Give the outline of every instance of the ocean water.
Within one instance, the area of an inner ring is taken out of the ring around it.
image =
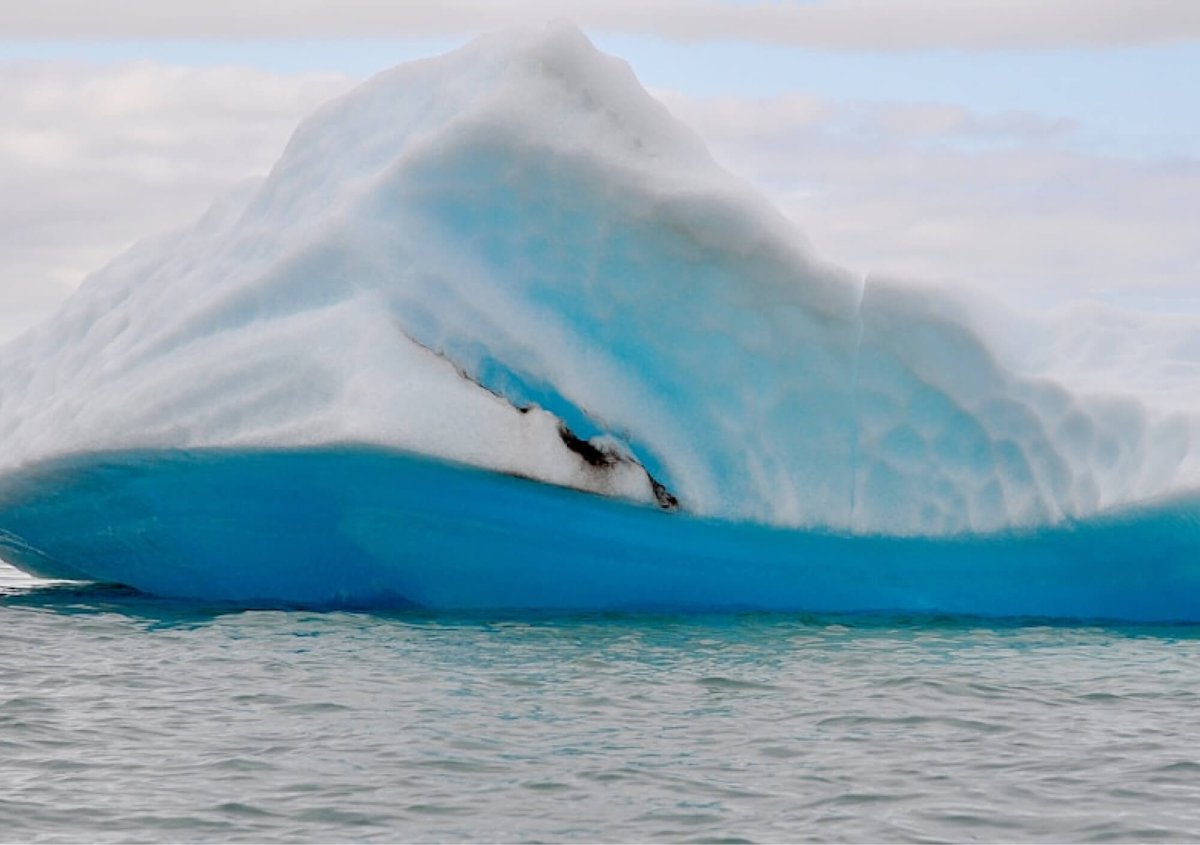
[[[522,615],[320,612],[162,601],[119,588],[39,582],[2,568],[0,597],[0,841],[779,841],[1193,841],[1200,837],[1200,627],[1104,627],[947,617],[756,615]]]

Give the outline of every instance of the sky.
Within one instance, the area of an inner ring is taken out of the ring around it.
[[[858,270],[982,288],[1040,306],[1078,297],[1116,300],[1158,310],[1200,310],[1200,2],[1189,0],[694,0],[575,2],[233,0],[0,0],[0,194],[0,342],[47,316],[85,276],[139,239],[187,223],[237,184],[266,173],[302,116],[380,69],[452,49],[484,31],[565,17],[578,23],[600,48],[628,60],[646,87],[706,140],[718,161],[772,198],[820,254]]]

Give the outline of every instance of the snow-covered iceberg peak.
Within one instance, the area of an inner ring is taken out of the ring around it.
[[[791,225],[766,201],[713,163],[700,140],[643,90],[626,64],[597,51],[577,29],[560,24],[484,37],[451,54],[386,71],[304,121],[266,181],[218,206],[190,229],[138,247],[91,277],[54,319],[0,352],[0,469],[72,452],[109,449],[362,443],[387,446],[612,495],[681,506],[697,514],[781,524],[907,534],[994,530],[1062,519],[1193,486],[1197,481],[1196,421],[1185,411],[1158,412],[1131,397],[1079,397],[1067,386],[1006,371],[948,300],[894,283],[861,280],[816,259]]]

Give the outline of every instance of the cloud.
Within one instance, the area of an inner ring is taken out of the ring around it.
[[[699,130],[721,163],[760,186],[798,224],[821,254],[860,271],[941,280],[1045,302],[1096,295],[1112,298],[1197,297],[1200,251],[1194,228],[1200,217],[1200,159],[1136,160],[1083,152],[1070,123],[1021,113],[982,116],[953,106],[829,102],[803,96],[753,100],[697,99],[667,92],[660,94],[674,113]]]
[[[248,177],[264,173],[280,153],[296,122],[316,105],[348,87],[352,80],[336,74],[279,75],[241,68],[184,68],[145,63],[99,67],[79,64],[29,63],[0,65],[0,193],[10,199],[0,207],[0,338],[11,335],[63,299],[90,272],[139,238],[181,224],[203,212],[214,198]]]
[[[877,51],[955,47],[969,49],[1011,49],[1150,44],[1200,40],[1200,5],[1192,0],[898,0],[782,0],[775,2],[734,2],[730,0],[513,0],[440,0],[433,2],[381,3],[376,0],[213,0],[185,3],[156,0],[41,0],[6,8],[0,37],[41,39],[82,38],[300,38],[418,37],[468,34],[518,23],[538,23],[565,16],[594,31],[652,34],[681,41],[732,39],[816,48]]]

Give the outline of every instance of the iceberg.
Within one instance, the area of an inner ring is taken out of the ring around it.
[[[487,35],[451,54],[391,69],[303,121],[268,177],[223,200],[192,227],[139,245],[90,277],[54,317],[0,351],[0,557],[37,575],[119,582],[160,595],[223,600],[416,605],[435,608],[876,610],[1200,621],[1200,417],[1185,391],[1151,390],[1152,378],[1074,379],[1023,359],[955,292],[851,273],[818,259],[792,224],[750,187],[716,165],[699,139],[645,92],[626,63],[597,51],[572,25]]]

